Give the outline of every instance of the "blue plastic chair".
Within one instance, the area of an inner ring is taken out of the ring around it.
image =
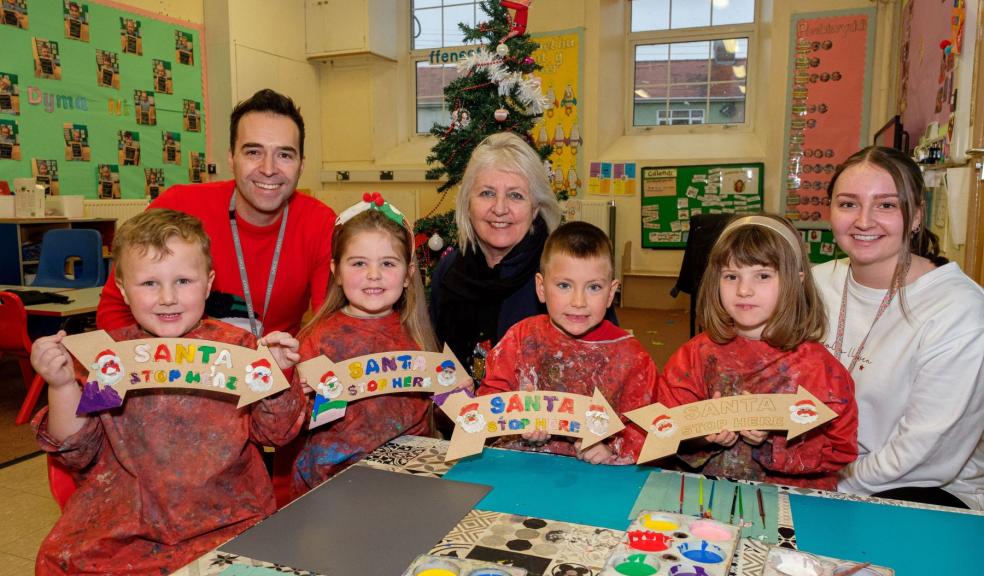
[[[101,234],[97,230],[87,229],[54,229],[44,233],[37,275],[32,284],[36,286],[51,287],[80,288],[102,286],[106,280],[106,275]],[[65,275],[66,263],[71,258],[77,258],[73,263],[73,278]]]

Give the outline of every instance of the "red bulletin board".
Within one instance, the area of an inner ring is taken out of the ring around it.
[[[817,221],[829,219],[829,201],[826,194],[826,187],[836,166],[867,142],[870,81],[874,43],[875,8],[799,14],[793,17],[785,131],[785,171],[786,216],[794,221]]]

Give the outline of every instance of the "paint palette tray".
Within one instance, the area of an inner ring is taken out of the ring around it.
[[[523,568],[499,565],[470,559],[431,555],[419,555],[403,576],[527,576],[527,571]]]
[[[731,562],[736,550],[740,532],[739,527],[714,520],[657,511],[642,511],[629,527],[624,537],[608,560],[600,576],[725,576],[729,573]]]
[[[872,565],[856,568],[862,563],[815,555],[802,551],[776,547],[772,547],[767,554],[763,576],[838,576],[844,574],[851,574],[851,576],[894,576],[894,571],[890,568]]]

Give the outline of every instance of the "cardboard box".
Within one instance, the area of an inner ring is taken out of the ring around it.
[[[21,178],[14,181],[15,214],[17,218],[43,218],[45,215],[45,195],[43,186],[37,185],[33,178]]]
[[[85,197],[80,195],[61,195],[59,196],[48,196],[45,200],[45,213],[50,216],[72,218],[82,218],[84,215],[84,201]]]

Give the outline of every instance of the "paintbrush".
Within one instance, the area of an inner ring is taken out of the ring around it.
[[[706,512],[703,517],[713,519],[713,506],[716,484],[716,480],[712,480],[712,484],[709,501]]]
[[[867,562],[855,565],[847,570],[838,573],[838,576],[850,576],[857,573],[867,567],[871,566],[872,562]]]
[[[737,486],[738,494],[738,504],[740,523],[742,526],[744,523],[743,501],[742,496],[741,486],[740,484]]]
[[[702,475],[699,479],[699,487],[698,491],[699,495],[699,517],[704,517],[704,500],[703,479]]]
[[[730,511],[729,520],[729,524],[733,524],[733,521],[735,510],[738,494],[738,486],[736,485],[733,493],[733,497]]]
[[[680,492],[679,499],[679,508],[678,513],[682,515],[683,509],[684,500],[685,492],[685,476],[681,474]]]
[[[763,530],[766,526],[765,510],[764,512],[762,491],[760,487],[757,490],[757,498],[760,518],[761,518]]]

